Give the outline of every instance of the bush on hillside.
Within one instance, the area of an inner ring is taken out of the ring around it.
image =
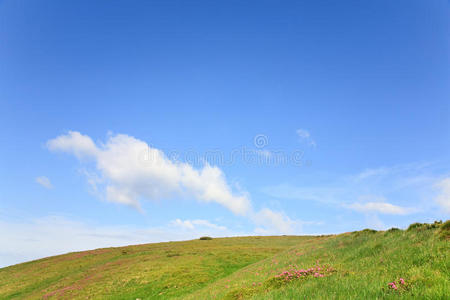
[[[423,230],[427,230],[431,229],[440,228],[442,225],[442,221],[436,221],[433,223],[414,223],[409,226],[407,230],[407,231],[416,230],[420,231]]]
[[[371,229],[365,228],[367,229],[364,229],[360,231],[355,231],[351,233],[357,237],[361,235],[370,234],[378,233],[377,232],[377,230]]]
[[[200,240],[211,240],[214,238],[207,236],[202,236],[204,237],[200,237]]]
[[[401,232],[402,230],[398,228],[394,227],[391,228],[387,230],[386,229],[385,235],[388,235],[395,232]]]
[[[407,231],[409,231],[421,228],[425,224],[421,223],[415,222],[417,223],[410,224],[408,228],[407,227]]]
[[[448,220],[440,226],[439,234],[441,238],[450,239],[450,220]]]

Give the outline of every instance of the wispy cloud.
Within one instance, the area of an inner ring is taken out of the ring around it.
[[[450,214],[450,176],[449,178],[445,178],[441,180],[435,184],[435,188],[439,190],[439,191],[438,195],[434,199],[436,203],[440,206],[443,212],[448,213]]]
[[[376,168],[369,168],[362,171],[354,175],[350,176],[353,180],[358,182],[368,180],[382,180],[388,178],[396,178],[396,180],[403,178],[406,181],[417,181],[417,179],[423,179],[426,177],[423,175],[429,173],[433,166],[433,163],[429,162],[417,162],[415,163],[402,164],[391,166],[384,166]]]
[[[306,143],[309,146],[315,147],[316,145],[316,144],[315,140],[312,139],[309,131],[305,129],[297,129],[296,132],[301,141]]]
[[[42,186],[48,189],[52,189],[53,187],[52,183],[51,183],[50,179],[45,176],[40,176],[36,178],[35,177],[35,181]]]
[[[339,204],[344,198],[345,192],[345,188],[341,185],[336,185],[332,184],[320,186],[298,186],[287,183],[281,183],[281,184],[269,186],[262,188],[263,192],[272,197],[280,199],[285,199],[308,202],[310,201],[322,203],[327,204]]]
[[[354,203],[347,206],[349,208],[359,212],[368,213],[378,213],[385,214],[400,215],[404,215],[412,212],[414,211],[409,208],[402,207],[385,202],[368,202],[366,203]]]
[[[295,185],[287,183],[264,187],[263,192],[277,199],[286,199],[304,202],[306,206],[311,202],[319,203],[335,211],[345,213],[345,209],[352,210],[368,216],[372,216],[372,220],[380,220],[375,215],[391,215],[404,216],[412,214],[422,214],[423,217],[433,215],[437,217],[443,212],[450,212],[450,180],[440,168],[438,164],[428,163],[411,163],[402,165],[388,166],[371,169],[367,169],[355,174],[344,176],[323,176],[320,180],[324,183],[320,185]],[[430,201],[438,190],[435,201]]]
[[[211,221],[201,219],[189,220],[184,220],[178,219],[171,221],[170,225],[177,227],[184,230],[211,230],[209,229],[215,230],[224,231],[228,229],[224,226],[219,225],[209,222]]]
[[[265,207],[256,213],[252,215],[252,219],[258,227],[255,230],[256,233],[263,234],[299,234],[302,230],[300,221],[290,219],[286,214],[280,211],[274,211]]]

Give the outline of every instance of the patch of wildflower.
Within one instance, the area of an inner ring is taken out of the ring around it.
[[[317,267],[313,267],[306,269],[293,268],[282,272],[275,276],[275,278],[281,279],[287,281],[291,281],[297,279],[309,277],[319,278],[324,277],[329,275],[335,271],[332,267],[326,266],[315,266]]]
[[[398,281],[389,282],[388,285],[389,290],[402,291],[406,291],[409,287],[408,285],[403,278],[399,278]]]
[[[398,288],[396,284],[394,283],[396,282],[391,282],[387,284],[389,285],[388,286],[392,289],[397,290]]]

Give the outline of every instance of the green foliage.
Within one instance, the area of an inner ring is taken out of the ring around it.
[[[378,230],[370,229],[365,229],[361,231],[363,232],[361,233],[376,233],[377,231]]]
[[[422,223],[419,223],[415,222],[417,223],[410,224],[408,228],[407,227],[407,231],[409,231],[421,228],[426,224]]]
[[[387,232],[396,232],[401,231],[401,229],[393,227],[389,229],[388,228]]]
[[[446,222],[442,224],[440,228],[439,233],[440,238],[445,239],[450,239],[450,220],[447,220]]]
[[[409,226],[407,230],[407,231],[416,230],[426,230],[439,228],[442,224],[442,221],[436,221],[433,223],[414,223]]]
[[[202,236],[204,237],[200,237],[200,240],[211,240],[214,238],[207,236]]]
[[[353,235],[358,236],[365,235],[369,235],[377,233],[377,231],[373,229],[362,229],[364,230],[352,232]]]

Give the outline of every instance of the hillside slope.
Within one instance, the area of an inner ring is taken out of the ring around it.
[[[419,224],[406,231],[396,230],[375,232],[368,230],[332,236],[319,236],[241,237],[139,245],[117,248],[108,248],[67,254],[43,259],[0,269],[0,299],[166,299],[170,298],[189,299],[251,299],[336,298],[343,299],[398,298],[443,299],[450,294],[450,243],[442,225],[423,225]],[[396,285],[387,286],[391,281]]]

